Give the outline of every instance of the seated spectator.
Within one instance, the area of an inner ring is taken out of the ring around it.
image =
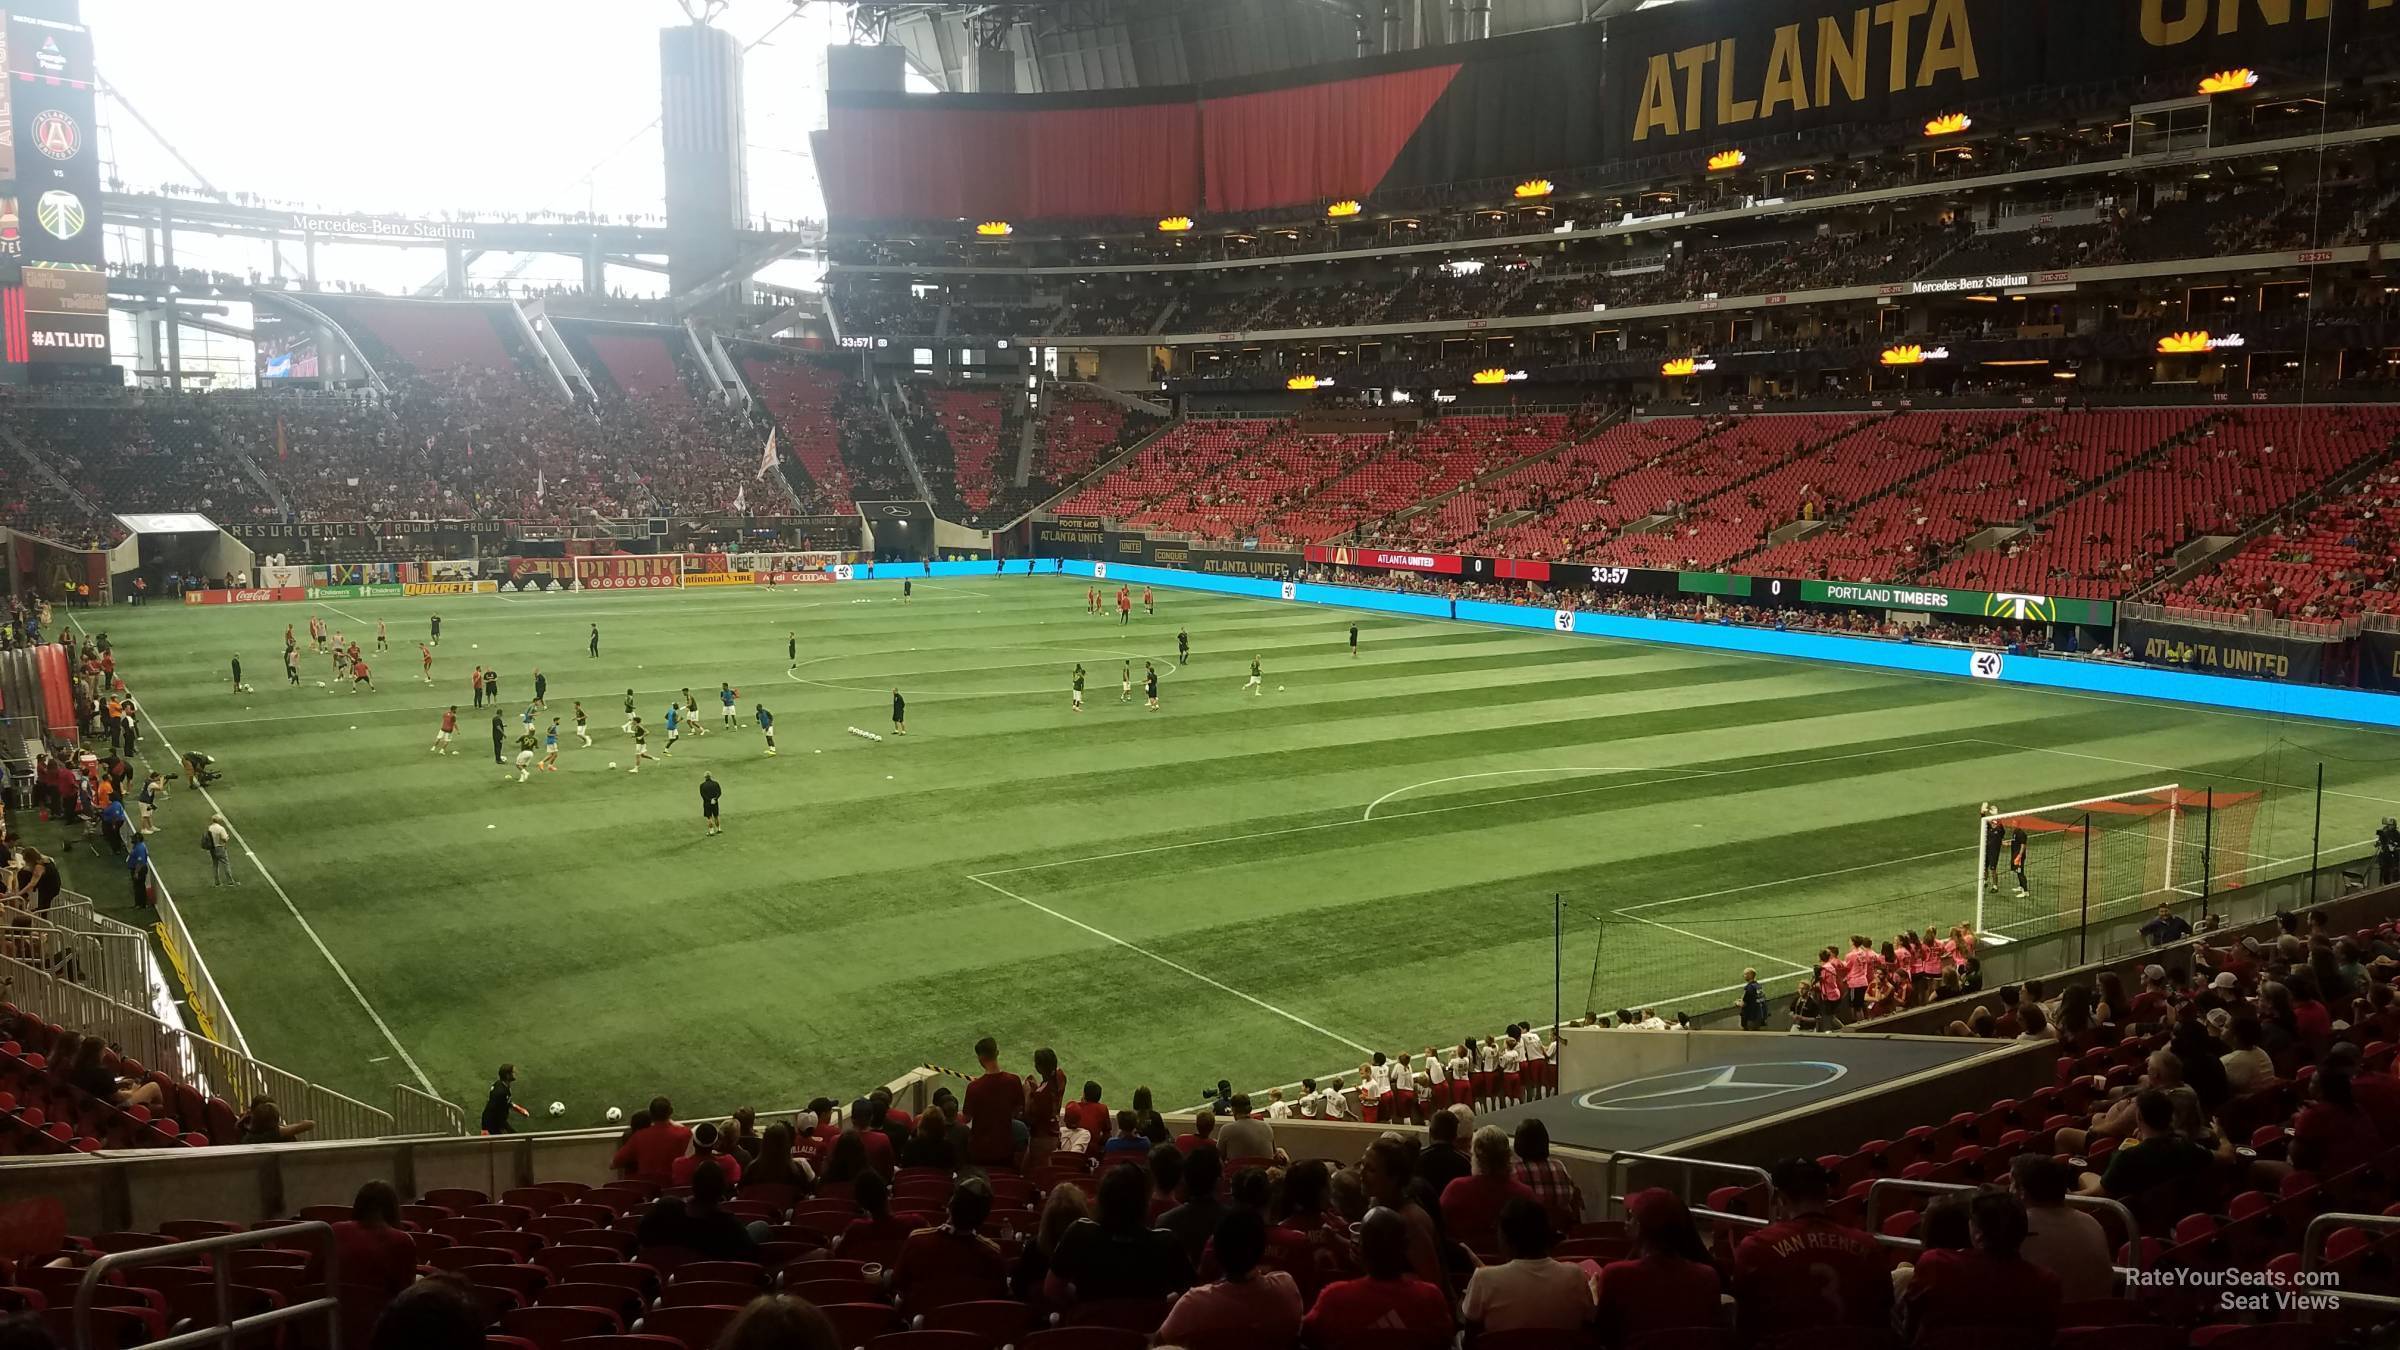
[[[1603,1334],[1620,1344],[1668,1329],[1721,1326],[1720,1280],[1686,1205],[1671,1193],[1654,1187],[1625,1197],[1634,1258],[1606,1264],[1600,1274],[1597,1296],[1598,1318]]]
[[[901,1166],[932,1168],[947,1172],[955,1171],[958,1165],[958,1154],[949,1137],[949,1118],[940,1106],[931,1106],[915,1121],[915,1129],[908,1144],[898,1155]]]
[[[1302,1298],[1293,1276],[1283,1271],[1258,1269],[1268,1246],[1268,1230],[1262,1216],[1249,1209],[1227,1211],[1220,1219],[1210,1245],[1222,1278],[1190,1289],[1181,1295],[1153,1339],[1161,1346],[1203,1339],[1219,1341],[1234,1337],[1267,1350],[1293,1345],[1299,1336],[1303,1315]]]
[[[1079,1221],[1069,1228],[1051,1259],[1049,1296],[1058,1303],[1118,1298],[1160,1298],[1190,1286],[1192,1268],[1176,1235],[1149,1226],[1150,1182],[1147,1171],[1137,1167],[1110,1168],[1100,1179],[1096,1217]]]
[[[1092,1218],[1090,1205],[1081,1189],[1073,1185],[1059,1185],[1051,1189],[1040,1212],[1032,1240],[1024,1244],[1018,1260],[1009,1277],[1012,1296],[1027,1303],[1039,1302],[1056,1252],[1066,1234],[1074,1224]]]
[[[2025,1153],[2011,1161],[2012,1184],[2026,1211],[2027,1235],[2021,1250],[2024,1257],[2058,1278],[2062,1300],[2072,1303],[2113,1297],[2115,1281],[2110,1248],[2105,1231],[2090,1214],[2068,1206],[2064,1199],[2074,1179],[2073,1171],[2049,1156]]]
[[[270,1097],[261,1096],[254,1098],[248,1111],[238,1124],[237,1141],[243,1144],[264,1144],[294,1141],[315,1128],[315,1121],[309,1120],[287,1123],[282,1120],[279,1106]]]
[[[400,1227],[399,1196],[388,1182],[371,1181],[361,1186],[355,1196],[350,1219],[334,1222],[332,1247],[341,1279],[332,1292],[341,1303],[344,1345],[366,1345],[386,1307],[417,1280],[415,1241]],[[322,1253],[312,1253],[309,1279],[324,1279]]]
[[[945,1224],[915,1231],[907,1237],[894,1264],[891,1286],[902,1307],[907,1309],[909,1289],[933,1283],[956,1281],[987,1281],[997,1286],[1008,1280],[1009,1264],[998,1246],[978,1231],[992,1209],[991,1185],[978,1175],[962,1178],[953,1186]]]
[[[1963,1251],[1972,1249],[1973,1239],[1969,1194],[1962,1192],[1948,1192],[1932,1198],[1921,1213],[1916,1235],[1919,1242],[1917,1258],[1927,1251]],[[1902,1297],[1915,1276],[1916,1260],[1911,1260],[1895,1267],[1891,1276],[1896,1299]]]
[[[368,1350],[485,1350],[484,1315],[471,1296],[469,1286],[455,1275],[420,1280],[391,1300],[377,1324]]]
[[[679,1187],[689,1185],[692,1176],[700,1165],[714,1161],[722,1171],[729,1186],[738,1187],[743,1177],[742,1163],[729,1147],[727,1123],[703,1122],[692,1128],[691,1151],[670,1164],[671,1184]]]
[[[652,1098],[647,1113],[647,1123],[634,1130],[619,1147],[611,1161],[611,1169],[630,1178],[669,1184],[674,1160],[684,1155],[689,1146],[692,1132],[673,1121],[671,1101],[663,1095]]]
[[[2374,1121],[2358,1104],[2350,1071],[2328,1065],[2311,1077],[2309,1087],[2312,1100],[2294,1119],[2290,1156],[2293,1167],[2330,1177],[2373,1162],[2382,1150],[2382,1137]]]
[[[1499,1248],[1498,1219],[1509,1198],[1535,1199],[1533,1191],[1513,1178],[1510,1136],[1497,1126],[1484,1126],[1475,1132],[1471,1145],[1473,1173],[1449,1183],[1441,1192],[1440,1204],[1445,1228],[1452,1239],[1477,1252],[1495,1251]]]
[[[1584,1202],[1579,1185],[1561,1162],[1550,1156],[1550,1140],[1546,1126],[1539,1117],[1528,1117],[1517,1126],[1512,1142],[1515,1159],[1513,1177],[1529,1189],[1549,1217],[1552,1229],[1563,1234],[1582,1221]]]
[[[1120,1110],[1116,1115],[1117,1133],[1106,1141],[1100,1152],[1104,1162],[1129,1162],[1138,1163],[1146,1161],[1151,1147],[1150,1141],[1143,1134],[1139,1117],[1131,1110]]]
[[[136,1106],[155,1111],[164,1100],[165,1090],[157,1082],[120,1076],[104,1065],[107,1043],[96,1035],[82,1041],[65,1076],[70,1083],[90,1097],[122,1108]]]
[[[20,1312],[0,1317],[0,1350],[66,1350],[53,1334],[38,1312]]]
[[[1251,1099],[1247,1094],[1236,1093],[1231,1100],[1232,1119],[1217,1130],[1221,1156],[1228,1161],[1251,1159],[1271,1159],[1277,1157],[1271,1123],[1253,1115]]]
[[[1216,1120],[1215,1112],[1203,1108],[1195,1114],[1193,1132],[1177,1136],[1173,1141],[1178,1150],[1188,1154],[1204,1144],[1214,1146],[1214,1135]]]
[[[803,1299],[770,1294],[753,1300],[724,1327],[714,1344],[714,1350],[841,1350],[842,1343],[838,1331],[825,1313]]]
[[[2166,1091],[2147,1090],[2135,1097],[2136,1135],[2112,1152],[2102,1175],[2083,1174],[2079,1189],[2086,1194],[2105,1194],[2124,1201],[2159,1193],[2168,1193],[2159,1205],[2162,1210],[2175,1208],[2182,1196],[2201,1193],[2214,1160],[2208,1150],[2174,1132],[2175,1104]]]
[[[903,1242],[916,1228],[912,1221],[893,1215],[888,1208],[890,1184],[881,1173],[869,1171],[860,1174],[853,1183],[853,1200],[860,1213],[836,1240],[833,1250],[838,1254],[854,1252],[869,1244],[897,1244]]]
[[[2229,1088],[2237,1096],[2255,1091],[2267,1085],[2275,1077],[2272,1059],[2261,1044],[2263,1032],[2258,1016],[2245,1009],[2233,1013],[2224,1030],[2224,1040],[2231,1047],[2219,1057]]]
[[[795,1133],[792,1125],[779,1121],[771,1124],[761,1133],[758,1153],[744,1173],[744,1186],[786,1186],[803,1195],[814,1188],[814,1172],[807,1162],[794,1154]]]
[[[1968,1212],[1975,1246],[1967,1251],[1933,1250],[1922,1252],[1897,1313],[1898,1324],[1912,1341],[1928,1340],[1927,1332],[1964,1327],[2000,1328],[2023,1332],[2029,1345],[2045,1343],[2056,1325],[2061,1299],[2059,1278],[2022,1256],[2028,1226],[2023,1205],[2007,1192],[1988,1189],[1974,1196]]]
[[[867,1147],[861,1132],[854,1129],[847,1129],[839,1132],[830,1144],[822,1172],[822,1182],[830,1184],[853,1184],[861,1177],[873,1171],[868,1160]]]
[[[1179,1193],[1183,1201],[1159,1216],[1156,1226],[1174,1234],[1183,1245],[1186,1257],[1197,1270],[1201,1254],[1226,1210],[1216,1196],[1223,1169],[1217,1149],[1213,1144],[1203,1144],[1185,1156]]]
[[[1358,1194],[1365,1206],[1391,1209],[1406,1222],[1409,1236],[1408,1257],[1410,1270],[1419,1278],[1448,1291],[1449,1285],[1444,1256],[1445,1244],[1440,1221],[1419,1197],[1440,1203],[1421,1182],[1412,1184],[1408,1151],[1400,1139],[1386,1136],[1371,1143],[1356,1170],[1346,1169],[1342,1175],[1358,1178]],[[1332,1189],[1338,1205],[1342,1199],[1341,1176],[1336,1178]],[[1362,1222],[1367,1209],[1357,1211]]]
[[[1417,1175],[1429,1184],[1438,1197],[1450,1183],[1471,1173],[1473,1167],[1458,1146],[1461,1117],[1456,1109],[1445,1109],[1434,1113],[1427,1126],[1426,1144],[1417,1157]]]
[[[1106,1141],[1114,1118],[1102,1101],[1102,1086],[1095,1081],[1088,1081],[1082,1085],[1080,1100],[1063,1105],[1061,1115],[1062,1131],[1083,1130],[1087,1137],[1085,1152],[1097,1154]]]
[[[869,1097],[860,1097],[853,1102],[850,1115],[851,1124],[866,1153],[868,1166],[889,1178],[895,1173],[898,1163],[898,1143],[888,1125],[886,1104]]]
[[[760,1246],[749,1224],[720,1208],[728,1189],[723,1171],[712,1159],[693,1171],[688,1198],[662,1197],[641,1220],[635,1233],[640,1246],[681,1248],[709,1259],[757,1260]]]
[[[1478,1334],[1528,1329],[1576,1330],[1590,1324],[1594,1309],[1594,1290],[1580,1266],[1550,1259],[1554,1233],[1544,1208],[1536,1202],[1517,1197],[1504,1206],[1499,1223],[1507,1262],[1484,1266],[1472,1272],[1464,1297],[1462,1317]]]
[[[1770,1224],[1739,1241],[1734,1255],[1734,1287],[1741,1326],[1753,1337],[1819,1327],[1887,1327],[1892,1296],[1888,1261],[1871,1235],[1831,1219],[1825,1212],[1832,1184],[1831,1174],[1811,1159],[1792,1157],[1771,1169]]]
[[[1419,1337],[1428,1348],[1446,1344],[1456,1328],[1448,1300],[1440,1286],[1412,1275],[1410,1222],[1390,1208],[1379,1207],[1368,1212],[1360,1228],[1360,1251],[1366,1275],[1326,1285],[1302,1321],[1308,1341],[1321,1350],[1343,1350],[1353,1343],[1391,1346],[1396,1334]]]
[[[1325,1284],[1360,1273],[1355,1245],[1348,1223],[1336,1209],[1331,1195],[1334,1174],[1323,1161],[1307,1160],[1293,1164],[1284,1174],[1282,1188],[1271,1198],[1271,1226],[1267,1238],[1272,1264],[1294,1275],[1304,1299],[1312,1301]]]

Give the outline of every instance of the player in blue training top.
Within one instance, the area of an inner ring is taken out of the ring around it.
[[[721,682],[719,695],[722,709],[722,726],[730,730],[738,728],[737,709],[736,705],[738,694],[730,688],[729,683]]]
[[[754,705],[756,721],[765,739],[765,754],[770,755],[778,754],[775,739],[773,714],[761,704]]]
[[[680,736],[681,726],[679,706],[671,700],[665,712],[664,723],[667,734],[667,742],[662,754],[670,756]]]

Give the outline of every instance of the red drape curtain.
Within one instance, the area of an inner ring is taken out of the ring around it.
[[[1188,102],[1110,107],[1011,111],[942,107],[833,107],[828,131],[819,137],[819,169],[830,212],[838,218],[864,220],[996,219],[1017,222],[1047,218],[1189,214],[1199,208],[1198,107]]]
[[[1202,101],[1201,110],[1208,211],[1233,212],[1362,196],[1374,190],[1460,68],[1450,64]]]

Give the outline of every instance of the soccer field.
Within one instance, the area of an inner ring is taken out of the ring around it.
[[[2326,850],[2359,845],[2400,801],[2400,757],[2389,733],[2023,688],[1168,591],[1128,625],[1086,614],[1081,578],[920,582],[904,607],[897,582],[671,593],[487,596],[202,609],[159,606],[76,616],[110,632],[124,678],[151,718],[144,754],[204,750],[227,775],[211,791],[246,845],[238,890],[213,889],[199,838],[208,805],[178,784],[152,851],[255,1054],[376,1104],[419,1076],[473,1114],[497,1062],[517,1063],[523,1102],[566,1101],[572,1124],[668,1090],[688,1113],[852,1094],[923,1061],[965,1066],[977,1035],[996,1034],[1011,1068],[1050,1044],[1073,1082],[1147,1083],[1178,1107],[1223,1076],[1248,1089],[1354,1069],[1372,1048],[1397,1053],[1551,1016],[1553,893],[1566,896],[1566,1006],[1720,1006],[1749,965],[1778,993],[1826,941],[1973,918],[1977,804],[2032,805],[2170,783],[2266,793],[2247,843],[2255,862],[2308,856],[2315,766],[2326,766]],[[473,664],[497,665],[511,737],[538,665],[557,715],[583,700],[598,748],[565,739],[561,770],[521,785],[491,762],[490,715],[464,696]],[[315,612],[369,648],[378,617],[392,632],[373,695],[331,686],[328,660],[303,656],[301,687],[284,684],[280,633]],[[689,685],[709,731],[634,776],[621,699],[635,689],[657,753],[667,698]],[[109,863],[82,852],[67,863],[67,883],[116,906],[126,890]],[[725,835],[704,837],[696,787],[704,770],[724,784]],[[418,681],[416,645],[437,607],[445,620],[433,687]],[[442,707],[460,705],[458,755],[428,752]],[[742,730],[719,729],[718,683],[740,689]],[[749,711],[771,708],[783,753],[767,758]],[[1161,669],[1161,711],[1141,707],[1143,661]],[[908,696],[909,735],[889,736],[893,687]],[[1066,692],[1078,660],[1092,677],[1080,716]],[[1252,656],[1264,659],[1264,694],[1243,691]],[[1176,667],[1177,627],[1189,628],[1194,659]],[[250,693],[228,681],[238,652]]]

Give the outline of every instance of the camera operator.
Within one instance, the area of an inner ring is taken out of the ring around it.
[[[182,763],[186,778],[195,787],[202,787],[219,779],[224,775],[212,769],[213,759],[202,753],[194,751],[183,754]]]
[[[2400,820],[2389,816],[2382,821],[2375,837],[2381,882],[2386,885],[2400,882]]]

